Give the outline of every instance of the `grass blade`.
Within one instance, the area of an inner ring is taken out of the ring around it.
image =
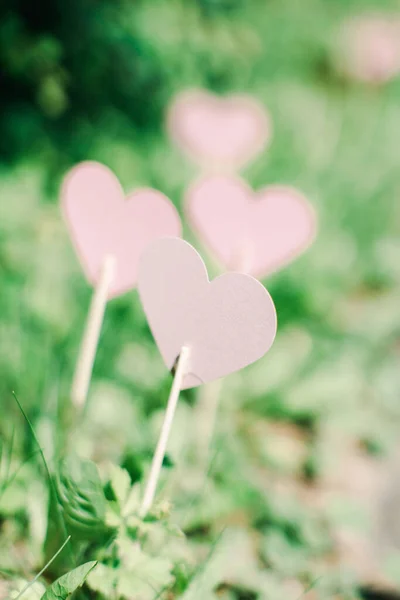
[[[37,446],[48,478],[50,489],[50,493],[55,503],[59,525],[65,538],[69,535],[68,534],[62,512],[57,499],[57,495],[53,479],[51,474],[45,457],[39,441],[36,435],[35,431],[31,422],[18,399],[16,393],[12,390],[12,394],[22,415],[26,422],[32,434],[34,440]],[[74,554],[71,547],[69,547],[70,555],[72,561],[75,567],[76,565]]]
[[[42,569],[34,578],[33,580],[27,583],[27,584],[21,591],[18,595],[15,600],[19,600],[22,596],[31,586],[35,584],[42,575],[59,555],[70,540],[72,536],[69,536],[65,541],[61,547],[59,549]]]

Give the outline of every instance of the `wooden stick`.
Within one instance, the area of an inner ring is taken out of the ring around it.
[[[188,361],[190,353],[187,346],[182,347],[177,363],[175,374],[170,393],[165,414],[164,420],[157,445],[154,455],[139,514],[143,518],[152,506],[160,473],[165,455],[170,432],[184,376],[187,373]]]
[[[237,246],[232,254],[231,261],[230,260],[229,270],[244,273],[248,273],[251,269],[252,265],[254,261],[254,245],[250,241],[245,239]]]
[[[115,265],[115,257],[110,254],[105,257],[99,280],[93,293],[77,363],[71,393],[73,402],[76,407],[81,408],[85,406],[92,373],[93,366],[104,316],[105,309],[107,302],[109,290],[114,275]]]
[[[195,412],[195,419],[197,431],[196,439],[197,441],[197,457],[202,469],[206,470],[208,466],[211,447],[216,427],[217,419],[221,396],[222,389],[224,380],[222,378],[204,385],[200,391]]]

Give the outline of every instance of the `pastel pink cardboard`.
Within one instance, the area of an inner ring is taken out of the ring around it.
[[[337,61],[339,70],[353,79],[372,84],[379,84],[384,83],[392,79],[400,73],[400,17],[396,14],[390,15],[382,13],[365,13],[351,18],[343,24],[337,42]]]
[[[236,169],[240,168],[253,159],[265,148],[271,136],[271,125],[269,117],[263,106],[250,96],[244,95],[232,95],[221,98],[202,90],[185,92],[178,95],[169,110],[167,124],[170,135],[183,151],[190,155],[193,160],[206,167]]]
[[[189,347],[189,372],[185,377],[182,389],[194,387],[230,374],[261,358],[270,348],[275,338],[277,325],[276,312],[272,299],[263,285],[251,276],[238,273],[226,273],[209,282],[206,267],[198,252],[188,243],[178,238],[164,238],[153,242],[143,253],[139,265],[138,292],[153,335],[168,369],[172,369],[183,345]]]
[[[83,162],[71,170],[62,184],[61,198],[63,213],[74,245],[87,278],[91,285],[95,286],[101,271],[104,260],[107,254],[115,256],[115,273],[109,292],[109,297],[115,297],[135,287],[137,283],[138,259],[148,243],[161,236],[181,236],[181,221],[176,209],[166,196],[156,190],[144,188],[137,190],[126,197],[118,180],[111,170],[98,162]]]
[[[225,268],[244,271],[261,278],[281,268],[293,260],[307,248],[314,239],[316,228],[316,218],[313,208],[300,192],[290,187],[280,186],[268,186],[255,193],[240,177],[214,176],[202,179],[189,188],[185,206],[188,218],[192,226],[217,259]]]

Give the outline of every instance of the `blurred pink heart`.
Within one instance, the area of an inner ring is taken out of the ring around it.
[[[352,18],[346,22],[342,28],[338,44],[338,61],[339,69],[352,78],[369,83],[383,83],[391,79],[400,72],[400,21],[398,17],[390,18],[386,15],[371,14]]]
[[[179,216],[173,204],[161,193],[152,189],[139,189],[125,197],[118,179],[106,166],[95,162],[83,162],[71,170],[63,182],[61,197],[63,212],[76,250],[88,280],[94,286],[98,280],[106,255],[115,256],[115,273],[108,297],[115,297],[136,286],[137,280],[138,261],[145,247],[156,238],[164,236],[179,236],[181,232],[181,224]]]
[[[145,250],[139,264],[138,292],[152,332],[167,367],[171,370],[184,345],[189,348],[189,372],[184,379],[183,389],[194,387],[227,375],[248,365],[262,357],[271,347],[276,334],[276,313],[272,299],[262,284],[251,276],[238,273],[226,273],[209,282],[206,268],[199,254],[189,243],[177,238],[164,238],[154,242]]]
[[[201,180],[188,191],[186,206],[188,217],[193,227],[208,246],[218,260],[228,269],[247,272],[258,277],[263,277],[279,269],[293,260],[311,244],[315,235],[316,219],[314,211],[306,199],[293,188],[281,186],[268,186],[255,193],[239,178],[220,176],[215,176]]]
[[[252,97],[244,95],[233,95],[221,98],[204,91],[192,91],[179,94],[171,106],[168,117],[168,128],[171,136],[180,147],[196,161],[205,167],[235,169],[240,168],[253,159],[265,148],[271,136],[271,124],[265,109]]]

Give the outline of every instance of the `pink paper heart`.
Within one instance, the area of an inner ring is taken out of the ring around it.
[[[390,15],[369,13],[350,18],[342,27],[338,41],[337,60],[339,70],[351,78],[373,84],[385,83],[400,73],[400,18],[396,15]]]
[[[138,291],[153,335],[168,369],[172,369],[183,345],[190,347],[189,371],[184,380],[183,389],[194,387],[227,375],[259,359],[270,349],[276,334],[276,313],[272,299],[262,284],[247,274],[227,273],[218,277],[210,283],[204,263],[197,251],[189,243],[177,238],[165,238],[153,242],[142,255],[139,266]]]
[[[316,227],[316,219],[314,211],[306,199],[295,189],[283,186],[268,186],[255,193],[244,181],[238,178],[222,176],[215,176],[198,181],[188,191],[186,205],[187,215],[193,227],[211,250],[220,263],[229,269],[247,272],[261,278],[281,268],[293,260],[310,245],[315,235]]]
[[[64,216],[77,252],[88,281],[94,286],[98,280],[105,258],[109,254],[115,256],[115,272],[109,292],[109,297],[115,297],[135,287],[137,283],[137,274],[139,258],[145,247],[156,238],[164,236],[179,236],[181,232],[181,224],[179,216],[173,204],[161,193],[152,189],[139,189],[125,197],[117,177],[104,165],[94,162],[84,162],[72,169],[65,179],[62,187],[61,198]]]
[[[184,152],[188,153],[193,160],[207,167],[212,167],[234,169],[240,168],[253,159],[266,147],[271,135],[271,125],[270,120],[264,108],[252,97],[244,95],[233,95],[221,98],[204,91],[193,91],[180,94],[173,103],[170,109],[168,117],[168,128],[171,136]]]

